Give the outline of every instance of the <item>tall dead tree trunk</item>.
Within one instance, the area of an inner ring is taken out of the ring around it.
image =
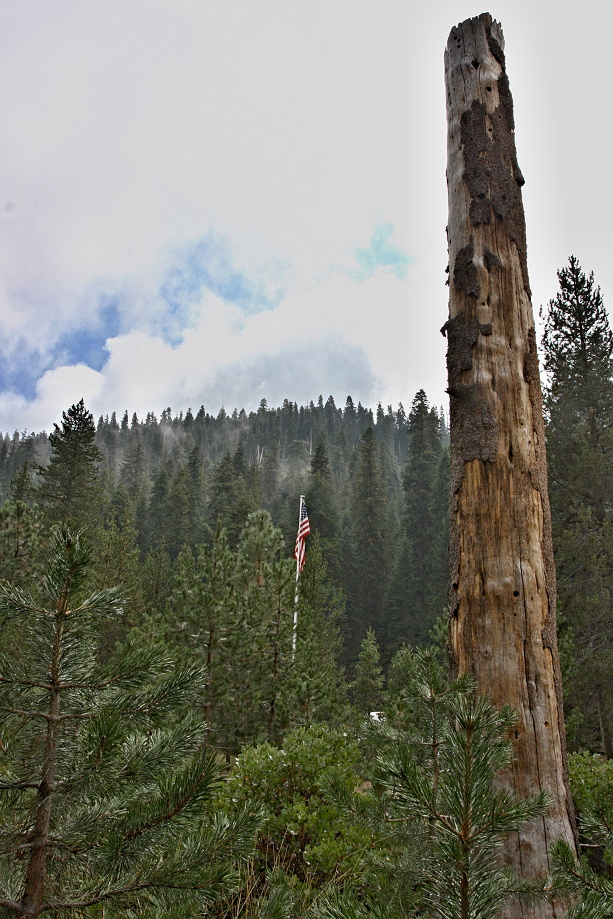
[[[526,259],[525,222],[520,187],[524,183],[516,158],[512,100],[505,68],[502,30],[488,13],[457,25],[450,33],[445,58],[448,129],[448,154],[450,314],[447,322],[452,471],[451,556],[452,591],[451,641],[456,671],[473,673],[479,689],[498,705],[511,704],[519,715],[514,739],[515,759],[508,783],[522,797],[546,790],[554,803],[545,817],[508,841],[507,858],[522,878],[544,875],[549,869],[548,846],[559,837],[574,845],[572,803],[568,789],[560,672],[556,639],[555,582],[538,359]],[[560,916],[553,906],[523,912],[519,907],[508,916]]]

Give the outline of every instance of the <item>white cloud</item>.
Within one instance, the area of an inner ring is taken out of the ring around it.
[[[439,402],[442,397],[443,374],[427,357],[422,344],[429,318],[420,315],[419,304],[411,304],[411,285],[383,268],[361,284],[339,278],[299,294],[291,294],[275,309],[248,316],[208,292],[201,304],[197,321],[185,333],[182,343],[174,348],[147,334],[136,332],[107,341],[110,358],[103,371],[104,383],[95,401],[103,406],[142,412],[170,404],[178,410],[206,399],[210,411],[222,406],[254,409],[263,396],[272,403],[272,392],[263,391],[256,374],[266,373],[270,390],[280,391],[274,378],[281,377],[288,389],[278,397],[306,401],[339,387],[339,368],[331,365],[331,352],[357,361],[352,380],[351,365],[341,375],[348,392],[332,392],[338,398],[361,391],[359,397],[394,402],[410,399],[421,385],[431,390]],[[219,386],[231,370],[243,378],[240,386],[234,384],[227,394]],[[441,338],[440,367],[444,364],[444,344]],[[317,391],[307,389],[306,379],[313,385],[318,381]],[[285,354],[292,354],[290,367],[286,367]],[[228,401],[233,394],[237,405]]]
[[[262,397],[277,405],[285,398],[302,403],[331,394],[339,401],[350,395],[370,405],[379,400],[386,404],[409,403],[417,389],[425,386],[433,402],[443,401],[444,342],[441,338],[439,363],[432,363],[422,343],[430,319],[422,314],[409,279],[399,279],[390,269],[379,269],[366,281],[358,282],[338,277],[328,283],[285,298],[276,309],[248,315],[207,291],[198,308],[194,324],[186,330],[182,341],[174,347],[152,334],[136,330],[106,341],[109,359],[99,374],[83,366],[63,367],[47,372],[38,384],[35,402],[30,406],[23,400],[0,400],[0,412],[15,412],[47,428],[66,406],[83,396],[94,415],[127,409],[142,416],[170,405],[176,411],[205,404],[215,414],[220,407],[255,409]]]
[[[313,398],[312,386],[346,386],[353,373],[374,400],[410,399],[418,386],[443,399],[444,343],[438,332],[445,319],[445,123],[442,57],[450,26],[476,12],[466,0],[411,6],[400,0],[312,0],[308,3],[242,0],[89,0],[85,5],[63,0],[21,0],[0,9],[2,33],[0,120],[2,124],[0,214],[0,369],[12,384],[11,368],[28,349],[48,357],[76,327],[94,329],[104,305],[113,300],[118,311],[108,363],[90,393],[100,412],[132,408],[143,411],[199,399],[227,401],[262,387],[289,386],[301,346],[316,369],[293,398]],[[495,14],[504,26],[528,222],[529,266],[536,307],[555,294],[555,272],[573,251],[596,276],[608,304],[613,304],[607,149],[587,127],[601,124],[600,96],[592,88],[607,84],[607,40],[613,9],[587,0],[579,18],[567,3],[500,0]],[[259,281],[283,272],[284,299],[274,312],[244,318],[209,295],[186,316],[170,317],[159,287],[176,252],[211,234],[230,241],[232,258],[246,276]],[[35,403],[6,394],[0,398],[0,428],[51,422],[75,397],[83,369],[58,368],[39,381]],[[331,265],[350,269],[354,250],[366,247],[375,226],[394,224],[394,246],[415,258],[403,282],[378,275],[360,286],[334,278]],[[157,339],[177,340],[187,321],[183,342],[174,349]],[[590,48],[588,67],[582,61],[579,48]]]
[[[245,262],[258,263],[273,255],[291,263],[298,284],[309,283],[354,242],[363,242],[380,210],[398,223],[398,169],[381,169],[378,145],[386,147],[385,161],[399,163],[406,153],[394,114],[406,101],[401,54],[390,54],[385,21],[394,20],[394,36],[406,26],[407,16],[396,3],[386,0],[375,11],[340,2],[331,5],[317,0],[305,7],[275,3],[187,4],[96,2],[82,6],[60,2],[53,10],[38,0],[25,0],[18,14],[13,12],[11,36],[3,65],[13,90],[3,107],[3,130],[11,143],[3,145],[2,164],[14,210],[4,216],[7,236],[5,276],[12,291],[23,285],[27,297],[15,306],[11,321],[26,328],[39,315],[47,304],[61,323],[76,320],[80,306],[79,292],[100,279],[147,275],[170,244],[191,240],[213,228],[235,240]]]
[[[54,422],[59,422],[62,410],[83,397],[87,406],[93,404],[103,384],[102,375],[83,364],[78,365],[61,367],[45,373],[37,383],[35,398],[31,400],[12,393],[0,393],[0,417],[16,419],[16,423],[12,427],[21,431],[35,432],[45,430],[51,430]],[[12,432],[11,425],[5,425],[4,432]]]

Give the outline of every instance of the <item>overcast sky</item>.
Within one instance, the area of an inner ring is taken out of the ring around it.
[[[263,397],[273,407],[286,398],[301,404],[331,394],[341,406],[349,395],[367,405],[409,403],[420,387],[436,405],[445,398],[445,342],[439,332],[447,315],[444,50],[451,26],[484,10],[463,2],[413,3],[401,0],[0,0],[0,431],[49,429],[65,408],[82,397],[94,414],[163,410],[255,408]],[[557,292],[556,272],[573,252],[586,270],[593,270],[609,307],[613,306],[609,145],[611,5],[586,0],[581,4],[507,0],[488,9],[504,28],[527,220],[529,265],[535,311]]]

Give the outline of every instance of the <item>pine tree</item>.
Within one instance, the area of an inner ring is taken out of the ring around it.
[[[409,434],[410,439],[403,481],[405,499],[403,524],[405,533],[412,543],[415,572],[415,578],[411,594],[414,619],[412,640],[425,640],[433,621],[428,616],[429,574],[427,560],[435,534],[444,521],[434,520],[432,502],[442,451],[439,419],[435,410],[430,407],[424,391],[420,390],[414,398],[408,420]]]
[[[578,814],[580,853],[579,860],[564,842],[558,842],[553,848],[554,879],[557,889],[567,896],[572,905],[567,914],[567,919],[606,919],[613,914],[613,762],[598,755],[584,752],[570,756],[571,786]]]
[[[249,516],[237,550],[230,550],[224,531],[219,527],[212,543],[199,546],[195,557],[186,546],[177,561],[173,590],[164,616],[168,646],[176,654],[198,660],[206,671],[204,706],[210,742],[228,754],[237,752],[242,744],[265,738],[278,743],[288,727],[317,721],[338,722],[344,711],[345,698],[343,678],[337,662],[340,645],[338,621],[343,605],[339,592],[331,587],[316,536],[312,540],[300,583],[296,653],[292,649],[295,564],[285,557],[280,531],[273,527],[267,512],[259,511]]]
[[[559,840],[552,848],[554,872],[553,876],[556,889],[572,904],[566,914],[566,919],[608,919],[613,913],[613,883],[610,878],[595,872],[585,857],[578,860],[568,845]],[[601,830],[602,834],[611,837],[610,828],[602,826]]]
[[[258,486],[257,473],[249,467],[245,459],[243,447],[239,445],[233,456],[227,452],[213,473],[209,497],[208,514],[208,522],[214,533],[218,521],[222,524],[227,534],[230,546],[235,548],[248,516],[258,507]]]
[[[168,551],[172,559],[176,558],[183,546],[195,546],[198,535],[196,515],[195,495],[190,470],[185,466],[179,470],[174,477],[168,492],[166,530],[167,536],[166,543]]]
[[[41,569],[42,529],[41,513],[36,506],[30,507],[23,501],[18,499],[13,501],[6,501],[0,510],[0,580],[6,580],[16,586],[23,587],[39,574]]]
[[[144,603],[142,594],[140,553],[138,548],[131,503],[127,499],[123,506],[118,503],[112,508],[113,512],[106,523],[99,525],[91,535],[92,559],[89,569],[89,582],[91,589],[101,589],[107,584],[112,583],[122,590],[129,602],[124,607],[124,616],[117,618],[107,632],[105,638],[105,647],[110,647],[118,640],[124,638],[131,627],[141,622],[144,612]]]
[[[246,731],[245,739],[265,739],[278,744],[288,723],[288,713],[283,693],[291,663],[294,592],[294,564],[284,556],[284,543],[281,531],[273,526],[270,516],[266,511],[255,511],[248,518],[240,539],[237,554],[237,590],[240,594],[238,623],[234,633],[236,648],[234,676],[237,681],[237,710],[242,713],[242,727],[238,725],[239,734]]]
[[[149,497],[147,520],[147,546],[154,547],[162,543],[166,548],[169,535],[170,501],[170,492],[172,471],[171,464],[167,461],[161,465],[154,480]]]
[[[509,768],[512,752],[509,737],[517,718],[508,707],[498,712],[486,699],[477,697],[468,676],[450,682],[435,650],[403,648],[396,656],[390,674],[390,695],[383,720],[370,720],[366,736],[377,760],[370,774],[372,789],[353,798],[332,781],[326,790],[331,804],[344,806],[345,819],[353,820],[357,828],[371,827],[371,848],[361,856],[366,885],[320,895],[312,914],[320,919],[426,916],[436,919],[501,919],[516,900],[522,902],[525,915],[534,915],[530,908],[550,900],[553,892],[548,877],[522,883],[504,863],[502,844],[506,834],[518,832],[546,811],[547,801],[543,793],[531,800],[520,800],[500,788],[500,772]]]
[[[188,532],[189,538],[188,543],[193,546],[202,541],[204,534],[204,512],[206,496],[206,488],[207,484],[206,467],[201,447],[197,445],[190,450],[187,463],[188,485],[190,506],[188,512]]]
[[[355,706],[362,715],[367,715],[380,709],[383,697],[384,676],[380,661],[379,649],[374,631],[368,628],[362,641],[359,655],[355,670],[355,678],[350,687],[351,693]]]
[[[263,508],[269,511],[274,518],[276,515],[278,491],[281,472],[281,468],[279,460],[279,448],[278,441],[272,440],[263,450],[263,455],[261,459],[260,472],[262,503]]]
[[[148,551],[140,570],[140,587],[144,605],[152,617],[156,618],[163,617],[173,584],[173,566],[169,555],[165,547],[164,540],[155,545]]]
[[[440,419],[435,409],[430,408],[425,392],[421,389],[414,397],[408,421],[409,443],[403,478],[403,506],[401,526],[393,573],[386,598],[386,617],[389,637],[385,649],[387,658],[404,642],[427,643],[429,632],[445,601],[448,588],[448,485],[448,457],[443,454]]]
[[[26,461],[15,473],[11,479],[9,489],[9,498],[14,502],[20,501],[30,504],[34,502],[36,494],[32,479],[30,462]]]
[[[63,523],[75,527],[88,527],[100,512],[102,499],[99,470],[102,455],[95,444],[96,430],[92,414],[85,407],[83,398],[62,414],[61,427],[54,423],[54,430],[49,436],[51,455],[48,466],[38,468],[40,482],[37,498],[50,524]]]
[[[305,494],[306,504],[308,509],[311,532],[319,534],[321,549],[330,570],[337,578],[340,572],[340,520],[331,479],[330,460],[325,437],[320,436],[310,463],[310,481]]]
[[[300,574],[298,597],[298,617],[296,649],[286,684],[283,691],[288,720],[292,727],[317,722],[337,723],[341,721],[346,709],[346,689],[342,671],[339,666],[339,658],[341,650],[340,622],[344,609],[344,601],[340,590],[333,587],[328,575],[328,567],[324,558],[320,540],[317,534],[311,534],[305,566]]]
[[[289,676],[291,661],[295,563],[284,557],[283,534],[274,526],[267,511],[255,511],[248,517],[236,550],[230,547],[224,530],[219,526],[212,545],[199,547],[196,560],[187,550],[181,554],[173,593],[168,604],[171,627],[177,633],[170,640],[173,646],[190,647],[198,659],[209,667],[205,696],[205,710],[208,714],[211,738],[228,755],[237,753],[244,744],[266,739],[276,744],[289,724],[292,694]]]
[[[0,905],[7,916],[82,915],[91,905],[106,903],[114,916],[150,910],[165,915],[196,914],[215,897],[226,893],[233,880],[232,859],[248,854],[254,826],[240,816],[233,824],[211,819],[210,802],[220,778],[215,755],[203,746],[204,726],[192,712],[203,687],[201,667],[175,663],[130,641],[104,664],[96,651],[103,625],[121,613],[122,601],[115,588],[87,594],[86,583],[90,554],[81,537],[63,528],[54,530],[42,585],[43,603],[36,602],[25,590],[0,586],[0,614],[5,631],[19,633],[20,655],[0,653],[0,707],[4,716],[0,732]]]
[[[522,898],[529,904],[544,898],[545,877],[536,883],[521,883],[505,868],[501,855],[501,842],[505,834],[518,831],[525,823],[542,815],[547,803],[544,795],[522,802],[497,786],[498,773],[511,762],[511,746],[508,738],[517,717],[508,707],[498,712],[486,699],[475,696],[466,677],[449,684],[444,669],[431,651],[420,651],[413,658],[409,667],[410,681],[405,687],[405,698],[412,715],[398,732],[383,724],[380,729],[380,753],[376,782],[384,792],[381,800],[384,818],[396,838],[392,872],[398,901],[439,919],[493,919],[502,915],[504,908],[513,899]]]
[[[383,628],[383,605],[388,574],[390,569],[391,541],[391,528],[388,492],[382,473],[379,451],[372,427],[368,426],[357,447],[351,506],[351,522],[345,556],[349,562],[344,569],[347,604],[347,625],[346,644],[348,659],[356,661],[361,637],[368,627]]]
[[[233,645],[230,634],[237,624],[236,569],[236,556],[229,549],[225,532],[218,527],[213,543],[199,546],[195,555],[185,546],[178,557],[172,594],[168,601],[167,614],[168,630],[167,641],[170,647],[181,655],[199,661],[206,675],[203,702],[209,740],[220,750],[235,751],[236,744],[230,730],[233,719],[227,719],[233,690],[230,680],[234,670],[231,651]]]
[[[574,660],[572,676],[566,687],[566,710],[577,712],[582,723],[574,739],[613,756],[613,632],[610,611],[613,588],[613,445],[613,336],[599,290],[595,285],[593,275],[586,276],[572,255],[568,267],[558,272],[560,291],[549,304],[543,338],[544,366],[549,378],[544,393],[547,422],[547,443],[552,514],[560,606],[573,650]]]
[[[547,417],[548,446],[552,454],[550,461],[553,484],[554,511],[566,507],[565,518],[572,522],[586,506],[597,524],[604,523],[609,509],[607,502],[613,482],[613,445],[610,424],[613,414],[613,335],[599,289],[595,287],[593,273],[587,278],[576,259],[571,255],[568,266],[557,273],[561,291],[549,302],[543,338],[544,367],[549,377],[544,394]]]
[[[444,448],[441,453],[437,470],[433,481],[430,502],[430,519],[431,523],[430,542],[425,555],[424,564],[426,585],[425,596],[425,605],[426,619],[432,627],[448,606],[449,594],[449,520],[450,498],[450,466],[448,449]]]
[[[608,414],[611,408],[611,366],[613,351],[613,336],[600,291],[595,285],[593,272],[587,277],[576,258],[570,255],[569,266],[557,272],[560,290],[554,299],[549,302],[543,338],[544,368],[548,374],[548,384],[545,391],[547,408],[551,411],[559,402],[573,406],[579,417],[587,413],[588,424]],[[595,428],[594,437],[599,432]]]
[[[133,446],[133,435],[131,435],[130,442],[121,471],[121,483],[120,487],[124,487],[129,497],[132,506],[135,526],[137,530],[139,547],[144,550],[148,544],[147,521],[149,494],[151,484],[144,447],[140,437]]]

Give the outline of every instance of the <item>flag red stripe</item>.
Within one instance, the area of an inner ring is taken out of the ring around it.
[[[310,533],[310,527],[304,499],[301,499],[300,516],[300,520],[296,540],[294,556],[298,563],[298,570],[301,571],[304,565],[306,556],[306,551],[305,542],[306,538]]]

